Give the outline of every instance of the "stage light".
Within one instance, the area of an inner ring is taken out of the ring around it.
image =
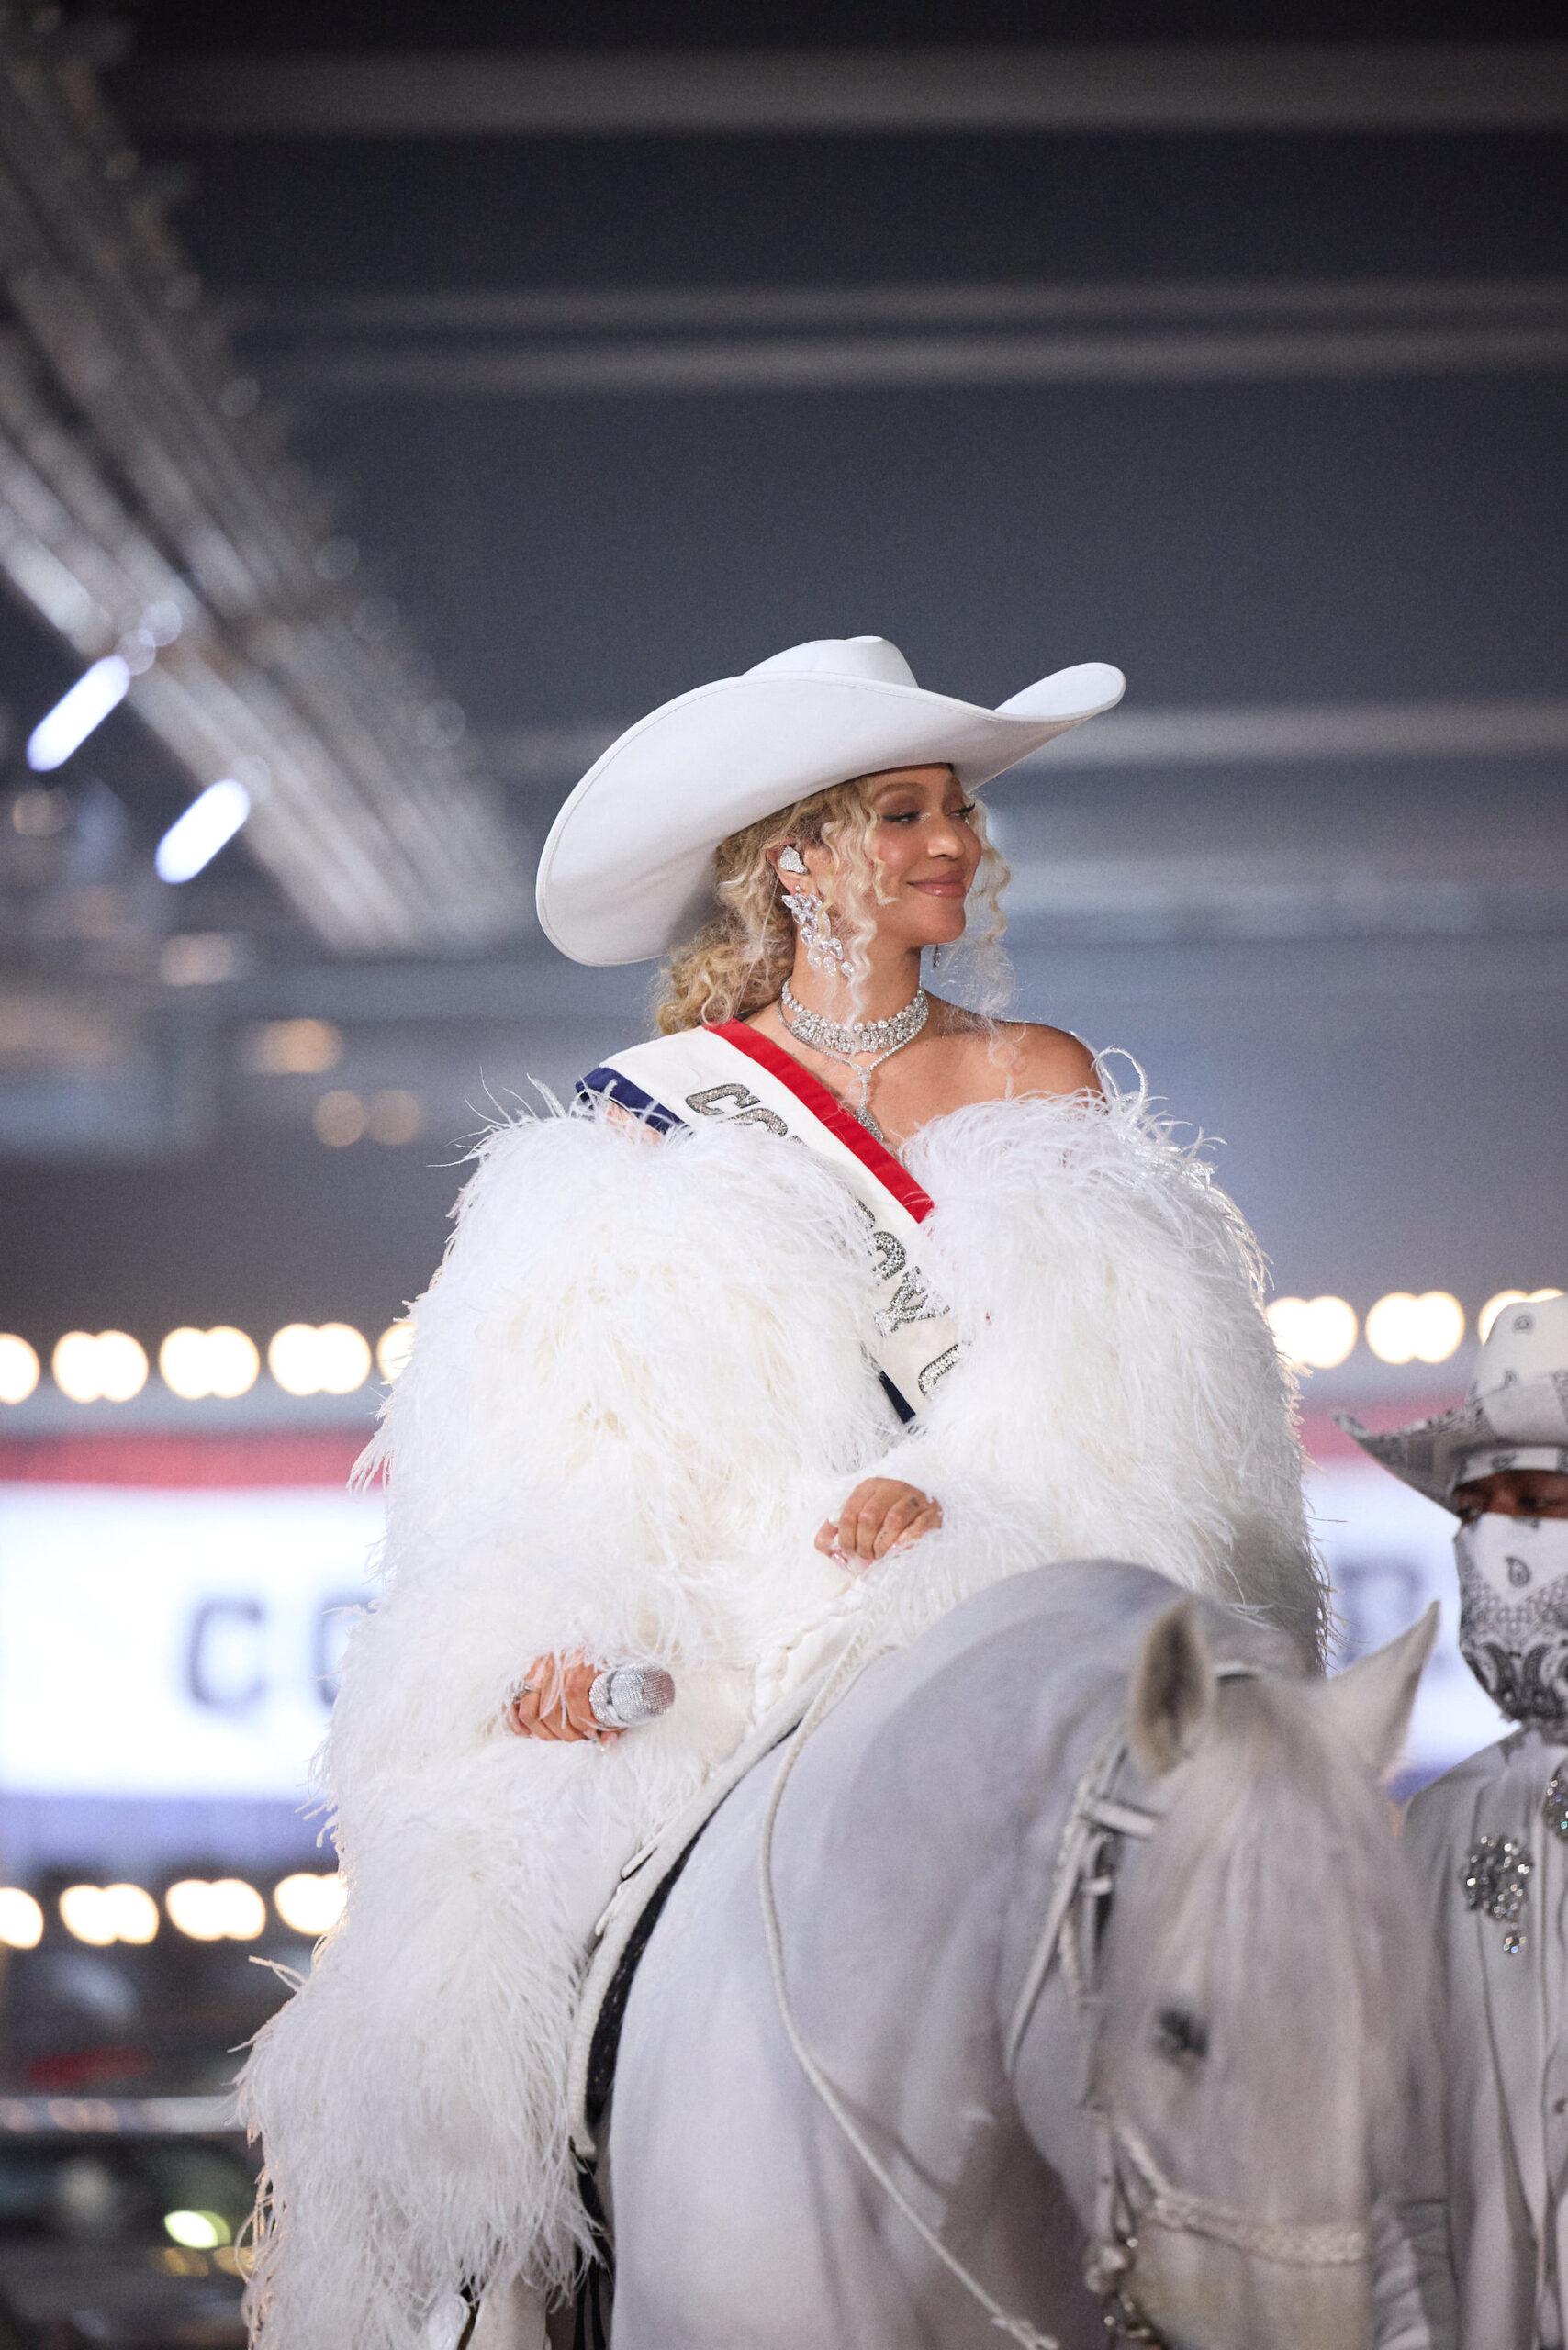
[[[251,1940],[258,1936],[265,1927],[265,1906],[259,1892],[246,1882],[232,1877],[211,1881],[192,1878],[179,1881],[167,1887],[163,1906],[172,1923],[189,1939],[212,1942],[222,1939]]]
[[[1377,1300],[1368,1312],[1366,1319],[1366,1336],[1369,1348],[1379,1360],[1393,1364],[1404,1364],[1413,1360],[1416,1298],[1408,1292],[1391,1292]]]
[[[260,1352],[246,1334],[225,1325],[206,1330],[185,1326],[169,1333],[159,1351],[159,1367],[164,1384],[185,1400],[196,1400],[213,1396],[230,1400],[249,1391],[260,1372]]]
[[[95,662],[32,731],[26,746],[27,765],[36,773],[50,772],[63,764],[124,699],[131,679],[130,667],[118,653]]]
[[[247,1040],[246,1063],[251,1069],[260,1074],[319,1075],[336,1067],[343,1055],[342,1035],[334,1024],[316,1017],[299,1017],[266,1022],[254,1028]]]
[[[358,1141],[366,1132],[367,1117],[365,1106],[358,1095],[352,1091],[336,1090],[320,1096],[313,1111],[313,1126],[319,1140],[330,1147],[345,1147]]]
[[[35,1897],[21,1888],[0,1886],[0,1944],[15,1950],[24,1950],[35,1948],[41,1939],[44,1928],[44,1912]]]
[[[206,1332],[207,1371],[212,1395],[230,1401],[250,1391],[260,1373],[261,1362],[259,1349],[246,1333],[229,1326],[218,1326]]]
[[[417,1097],[406,1090],[395,1089],[375,1094],[369,1105],[367,1129],[371,1139],[383,1145],[402,1146],[416,1140],[423,1126],[423,1113]]]
[[[74,1938],[94,1947],[107,1947],[118,1939],[116,1925],[106,1906],[104,1888],[91,1884],[77,1884],[65,1888],[60,1893],[58,1905],[62,1922]]]
[[[1479,1339],[1484,1342],[1488,1338],[1498,1316],[1506,1308],[1513,1304],[1533,1303],[1559,1297],[1563,1293],[1561,1289],[1548,1287],[1530,1292],[1516,1289],[1508,1289],[1495,1294],[1481,1309],[1476,1318],[1476,1329]]]
[[[192,2251],[214,2250],[230,2242],[230,2229],[222,2215],[212,2210],[182,2209],[164,2213],[162,2222],[165,2232],[175,2244]]]
[[[1435,1365],[1450,1359],[1462,1342],[1465,1327],[1465,1315],[1458,1300],[1449,1292],[1432,1292],[1417,1296],[1405,1292],[1392,1292],[1378,1300],[1366,1315],[1366,1337],[1369,1348],[1381,1360],[1396,1366],[1417,1360]]]
[[[1358,1333],[1357,1315],[1347,1301],[1333,1295],[1323,1295],[1308,1300],[1288,1295],[1275,1300],[1266,1311],[1281,1356],[1296,1366],[1307,1369],[1334,1369],[1343,1362],[1355,1348]]]
[[[159,1349],[159,1371],[164,1384],[175,1394],[185,1400],[198,1400],[210,1393],[206,1375],[206,1332],[190,1326],[181,1326],[166,1335]]]
[[[319,1383],[325,1392],[339,1395],[353,1393],[364,1385],[372,1372],[372,1354],[368,1343],[358,1330],[341,1323],[329,1323],[319,1329]]]
[[[148,1375],[148,1359],[140,1343],[124,1332],[110,1330],[96,1334],[76,1331],[66,1333],[52,1350],[51,1370],[56,1384],[70,1400],[83,1404],[129,1401],[142,1390]]]
[[[64,1888],[58,1898],[62,1920],[73,1937],[95,1947],[106,1947],[117,1942],[137,1944],[150,1943],[160,1930],[157,1905],[142,1887],[129,1883],[118,1883],[104,1886],[83,1883]]]
[[[288,1393],[300,1396],[322,1393],[345,1395],[362,1387],[372,1372],[372,1354],[368,1343],[357,1330],[338,1322],[317,1326],[301,1324],[286,1326],[275,1334],[268,1348],[269,1368],[275,1382]]]
[[[284,1326],[274,1335],[267,1351],[268,1365],[274,1381],[287,1393],[300,1396],[319,1392],[315,1368],[315,1331],[311,1326],[294,1324]]]
[[[171,885],[184,884],[199,874],[242,826],[252,808],[250,795],[243,784],[233,778],[224,778],[207,786],[167,831],[156,847],[154,861],[159,878]]]
[[[327,1932],[342,1916],[346,1897],[342,1880],[337,1873],[299,1872],[287,1876],[274,1887],[274,1906],[282,1922],[294,1932],[314,1939]]]
[[[102,1889],[103,1916],[113,1926],[116,1939],[130,1944],[142,1945],[152,1942],[159,1931],[160,1919],[156,1903],[143,1888],[132,1883],[114,1883]]]
[[[396,1381],[410,1359],[414,1343],[414,1324],[410,1317],[395,1323],[383,1332],[376,1344],[376,1361],[383,1377],[390,1383]]]
[[[24,1402],[35,1392],[40,1374],[40,1364],[36,1351],[27,1341],[12,1334],[0,1334],[0,1404],[17,1405]]]
[[[204,1942],[223,1939],[222,1926],[214,1914],[210,1898],[211,1887],[207,1880],[179,1880],[167,1887],[163,1899],[164,1909],[172,1924],[188,1938]]]
[[[158,1350],[158,1366],[165,1387],[187,1403],[196,1403],[204,1396],[221,1396],[230,1402],[253,1387],[261,1371],[261,1354],[243,1330],[232,1330],[223,1322],[214,1330],[171,1330]]]

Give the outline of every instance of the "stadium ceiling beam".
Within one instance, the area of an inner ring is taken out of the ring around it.
[[[1568,365],[1568,282],[1543,280],[1099,284],[902,284],[857,287],[577,288],[319,296],[297,304],[242,295],[228,310],[273,383],[308,396],[371,393],[487,398],[1057,384],[1339,380],[1423,375],[1557,371]]]
[[[268,372],[281,391],[310,397],[405,396],[488,399],[1010,386],[1014,386],[1374,380],[1399,376],[1556,373],[1568,366],[1568,321],[1554,323],[1338,328],[1334,327],[1088,333],[1060,330],[1004,335],[768,337],[742,340],[629,340],[536,348],[342,348],[281,357]]]
[[[198,787],[237,772],[252,794],[252,847],[324,944],[364,954],[472,946],[528,925],[530,901],[503,811],[454,738],[458,723],[386,601],[351,578],[357,553],[334,529],[329,503],[286,453],[285,423],[232,359],[154,208],[80,58],[0,18],[0,280],[17,322],[0,338],[0,572],[66,643],[89,662],[123,646],[138,652],[128,702]],[[145,624],[153,607],[175,617],[155,656]]]
[[[1237,765],[1338,765],[1414,760],[1446,762],[1560,756],[1568,752],[1568,698],[1437,699],[1392,703],[1320,703],[1116,711],[1050,745],[1033,764],[1052,774],[1109,768],[1225,767]],[[504,781],[542,795],[564,786],[588,768],[622,730],[614,722],[587,722],[575,726],[519,728],[489,733],[485,744],[488,765]]]
[[[1049,325],[1317,320],[1486,319],[1498,317],[1568,321],[1568,278],[1528,277],[1491,279],[1391,278],[913,282],[852,285],[431,287],[389,291],[259,291],[224,297],[225,316],[236,331],[310,340],[328,337],[510,334],[532,338],[568,333],[964,329]]]
[[[253,57],[133,64],[121,76],[127,102],[140,126],[202,136],[439,137],[964,132],[1363,132],[1551,129],[1568,123],[1568,44],[1411,41],[1394,43],[1127,44],[770,51],[471,51]]]
[[[1274,383],[1460,374],[1542,374],[1568,367],[1568,281],[1540,280],[1353,280],[1153,285],[877,285],[867,286],[616,286],[343,294],[284,304],[277,297],[240,297],[227,310],[274,384],[311,396],[401,393],[409,397],[540,400],[586,393],[744,393],[1051,383]]]

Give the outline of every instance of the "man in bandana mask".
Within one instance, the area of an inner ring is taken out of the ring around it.
[[[1456,1514],[1462,1655],[1515,1729],[1417,1795],[1406,1817],[1406,1847],[1428,1890],[1447,1989],[1450,2197],[1462,2350],[1568,2350],[1568,1298],[1560,1296],[1506,1306],[1487,1337],[1467,1401],[1451,1412],[1390,1436],[1369,1435],[1348,1418],[1340,1424],[1393,1473]]]

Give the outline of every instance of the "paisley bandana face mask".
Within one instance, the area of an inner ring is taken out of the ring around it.
[[[1455,1539],[1461,1594],[1460,1647],[1473,1673],[1501,1710],[1516,1722],[1560,1740],[1568,1739],[1568,1518],[1535,1520],[1486,1513],[1460,1528]]]

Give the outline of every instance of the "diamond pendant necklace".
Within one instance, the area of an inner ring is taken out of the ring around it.
[[[786,979],[779,1001],[780,1016],[789,1034],[807,1046],[852,1068],[859,1085],[859,1102],[847,1104],[853,1114],[876,1139],[887,1146],[887,1137],[868,1106],[869,1079],[875,1069],[919,1035],[929,1017],[930,1002],[923,985],[918,987],[908,1003],[890,1018],[866,1022],[836,1023],[801,1004]],[[853,1066],[858,1055],[873,1055],[861,1068]]]

